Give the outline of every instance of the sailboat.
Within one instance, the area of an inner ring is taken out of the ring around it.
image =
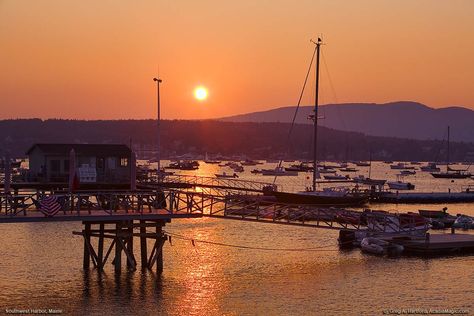
[[[467,172],[463,170],[458,170],[450,168],[450,145],[449,147],[450,141],[450,128],[448,125],[447,140],[447,155],[446,172],[435,172],[431,173],[432,176],[436,178],[457,179],[463,179],[472,177],[471,173]]]
[[[311,116],[314,121],[313,139],[314,143],[313,148],[313,161],[312,168],[313,174],[312,187],[307,189],[308,190],[294,193],[290,192],[281,192],[275,191],[273,193],[278,201],[283,203],[300,204],[325,205],[344,206],[364,205],[368,200],[368,195],[358,191],[355,189],[351,190],[347,188],[343,188],[316,190],[317,180],[319,176],[317,160],[317,130],[318,108],[319,82],[319,70],[320,52],[322,41],[319,37],[317,41],[318,42],[310,41],[315,44],[316,64],[315,74],[316,78],[315,97],[314,114]]]

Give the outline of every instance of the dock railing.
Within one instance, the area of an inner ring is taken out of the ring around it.
[[[162,184],[170,183],[181,184],[187,184],[191,185],[195,187],[211,187],[217,189],[242,191],[253,192],[263,192],[271,188],[275,190],[278,189],[277,185],[271,183],[238,179],[232,178],[223,178],[187,175],[167,175],[162,179]]]

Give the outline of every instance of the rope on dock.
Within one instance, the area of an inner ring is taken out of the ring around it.
[[[298,252],[298,251],[302,252],[307,251],[307,252],[328,251],[338,251],[338,249],[326,249],[328,248],[338,246],[336,245],[327,245],[319,247],[307,248],[277,248],[257,247],[238,245],[215,242],[203,240],[187,237],[186,236],[166,231],[163,232],[169,236],[178,239],[184,240],[191,241],[192,246],[195,247],[197,243],[202,243],[234,248],[244,249],[251,250],[274,251],[285,251]],[[171,242],[171,238],[169,238],[170,244]]]

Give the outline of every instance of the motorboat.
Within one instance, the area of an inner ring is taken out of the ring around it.
[[[390,189],[397,190],[413,190],[415,189],[415,185],[409,182],[404,182],[400,180],[396,181],[387,181],[386,183],[389,187]]]
[[[386,182],[386,180],[382,179],[373,179],[369,177],[365,177],[364,175],[360,175],[357,177],[353,178],[353,181],[360,184],[363,184],[373,186],[371,185],[379,186],[383,186]]]
[[[400,255],[404,250],[404,246],[396,244],[377,238],[371,237],[366,237],[362,239],[360,246],[362,251],[368,253],[378,255],[383,255],[387,254],[394,255]]]
[[[456,228],[467,229],[474,229],[474,217],[469,216],[465,215],[458,215],[452,226],[452,227]]]
[[[295,171],[287,171],[281,166],[279,166],[274,169],[262,169],[261,171],[262,175],[267,176],[297,176],[299,172]]]

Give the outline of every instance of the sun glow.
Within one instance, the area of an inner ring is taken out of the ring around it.
[[[194,91],[194,95],[197,100],[202,101],[206,99],[207,99],[208,93],[207,89],[205,87],[199,86]]]

